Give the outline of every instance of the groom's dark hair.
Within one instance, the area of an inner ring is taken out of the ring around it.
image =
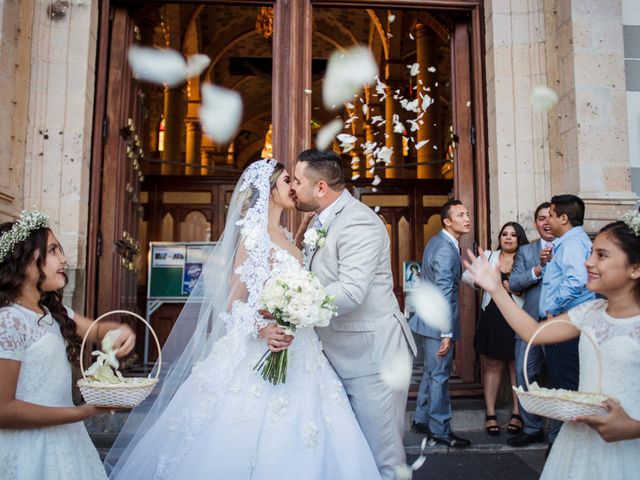
[[[308,149],[299,154],[298,159],[299,162],[305,162],[307,165],[307,170],[316,182],[324,180],[331,189],[335,190],[341,190],[345,187],[344,171],[341,158],[336,153],[331,150],[326,150],[322,151],[315,149]]]

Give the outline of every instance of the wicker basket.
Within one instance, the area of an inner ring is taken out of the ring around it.
[[[78,380],[77,384],[86,403],[95,406],[117,408],[133,408],[144,400],[151,392],[158,381],[161,368],[161,347],[155,332],[144,318],[132,312],[124,310],[115,310],[102,315],[93,322],[85,334],[82,342],[80,356],[80,367],[83,378]],[[136,378],[135,382],[111,384],[91,381],[87,379],[83,363],[84,349],[88,335],[96,323],[113,314],[122,314],[134,316],[145,324],[154,337],[159,352],[157,372],[154,378]]]
[[[590,340],[594,347],[597,355],[598,373],[597,392],[592,393],[584,392],[572,392],[572,399],[562,398],[562,393],[552,390],[542,389],[543,393],[539,390],[529,390],[530,385],[526,367],[524,370],[524,374],[527,391],[514,388],[523,407],[527,412],[563,421],[572,421],[576,416],[587,415],[604,415],[608,412],[605,407],[599,404],[594,404],[594,397],[603,400],[608,398],[601,393],[602,375],[602,363],[601,354],[595,340],[588,332],[584,331],[583,334]],[[528,343],[525,353],[523,365],[528,365],[528,355],[534,340],[544,329],[550,325],[560,323],[566,323],[575,327],[569,320],[551,320],[542,325],[532,336]]]

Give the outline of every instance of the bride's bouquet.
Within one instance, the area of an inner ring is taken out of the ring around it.
[[[283,327],[286,334],[293,335],[297,328],[327,327],[331,319],[336,313],[337,308],[333,303],[333,297],[327,294],[324,288],[313,273],[299,268],[279,274],[267,281],[259,299],[259,308],[268,311],[275,317],[277,324]],[[288,361],[288,349],[278,352],[267,351],[254,367],[254,371],[260,371],[264,379],[274,384],[285,383]]]

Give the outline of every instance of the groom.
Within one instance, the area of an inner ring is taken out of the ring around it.
[[[404,422],[408,385],[394,389],[381,379],[380,368],[395,361],[402,362],[409,368],[416,348],[410,331],[393,292],[393,282],[390,258],[390,242],[385,225],[371,209],[351,196],[345,187],[344,174],[340,157],[333,152],[311,149],[300,153],[294,172],[292,194],[298,210],[317,213],[305,235],[305,263],[326,288],[328,294],[334,296],[338,311],[328,327],[316,329],[324,347],[325,354],[341,379],[358,421],[371,449],[383,480],[395,478],[394,468],[406,462],[403,442]]]

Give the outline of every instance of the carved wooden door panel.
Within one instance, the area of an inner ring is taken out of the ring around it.
[[[97,257],[88,261],[96,267],[88,283],[88,296],[93,296],[93,312],[88,307],[89,314],[96,314],[116,308],[138,311],[136,293],[138,272],[135,262],[140,250],[138,235],[138,224],[143,212],[140,202],[140,184],[144,179],[140,166],[143,155],[141,139],[137,130],[143,118],[142,94],[133,78],[127,60],[127,51],[138,35],[137,28],[124,8],[112,8],[109,17],[110,42],[107,56],[106,83],[101,129],[102,139],[102,153],[95,160],[92,187],[99,189],[98,209],[93,205],[91,215],[98,215],[98,229],[94,234],[95,244],[90,246],[89,253]],[[97,193],[91,198],[96,199]]]

